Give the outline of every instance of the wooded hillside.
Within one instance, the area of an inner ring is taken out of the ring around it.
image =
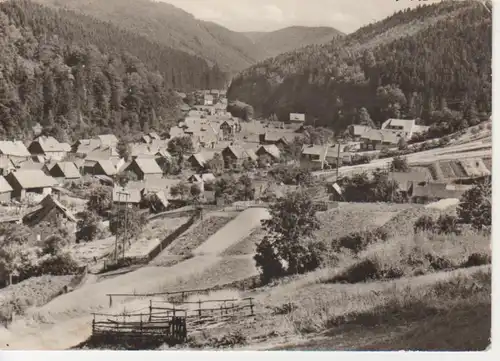
[[[89,134],[109,130],[121,133],[135,132],[149,128],[161,129],[177,120],[177,109],[180,99],[169,89],[218,88],[225,82],[224,75],[217,68],[213,69],[202,59],[177,51],[93,18],[62,10],[57,11],[28,1],[21,0],[0,3],[0,134],[4,137],[25,137],[35,122],[54,127],[55,134],[61,141],[74,135],[85,136]]]
[[[434,5],[420,6],[412,10],[401,11],[382,21],[365,27],[352,34],[324,45],[316,45],[284,54],[256,65],[242,72],[234,78],[228,93],[230,100],[238,99],[253,106],[257,115],[270,116],[275,112],[281,120],[287,120],[289,112],[306,112],[309,123],[315,120],[317,125],[326,125],[338,131],[345,129],[348,124],[367,123],[370,119],[379,124],[389,117],[418,117],[425,124],[432,124],[450,131],[477,121],[478,113],[491,113],[491,93],[492,21],[491,14],[480,3],[469,1],[447,1]]]

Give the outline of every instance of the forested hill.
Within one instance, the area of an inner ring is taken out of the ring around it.
[[[26,136],[35,121],[51,127],[59,139],[112,130],[117,134],[133,132],[149,128],[160,130],[177,119],[179,99],[169,88],[197,88],[216,87],[224,81],[222,73],[209,67],[204,60],[176,51],[87,16],[80,15],[67,11],[58,11],[23,0],[0,2],[0,136],[9,138]]]
[[[468,124],[462,120],[475,122],[478,112],[491,112],[491,93],[492,21],[491,14],[483,5],[470,1],[454,2],[448,1],[433,5],[422,6],[397,13],[382,21],[365,27],[352,34],[324,45],[317,45],[284,54],[267,60],[244,71],[234,78],[228,93],[230,99],[237,99],[252,105],[257,115],[269,116],[275,113],[284,121],[290,112],[306,112],[308,122],[316,118],[316,124],[326,125],[340,131],[350,124],[373,121],[378,124],[389,117],[419,117],[425,124],[438,123],[439,127],[458,128]]]
[[[334,28],[328,27],[316,27],[292,26],[280,30],[269,32],[250,32],[244,34],[255,44],[264,51],[267,57],[273,57],[283,53],[311,45],[328,43],[337,37],[344,36],[344,34]]]
[[[148,0],[34,0],[47,5],[77,11],[114,24],[119,27],[147,37],[161,44],[196,55],[218,66],[225,71],[230,72],[241,70],[264,58],[262,51],[257,47],[243,34],[231,31],[215,23],[198,20],[192,15],[168,3]]]

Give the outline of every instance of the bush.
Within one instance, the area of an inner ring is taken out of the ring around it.
[[[79,242],[80,240],[87,241],[93,241],[96,237],[98,233],[99,229],[99,218],[94,212],[86,210],[86,211],[82,212],[80,221],[78,219],[77,226],[76,241]]]
[[[488,177],[487,179],[480,181],[472,188],[463,194],[461,201],[457,209],[457,213],[459,222],[472,225],[476,229],[480,230],[491,226],[491,213],[492,191],[491,177]]]
[[[332,249],[336,252],[340,252],[344,248],[353,252],[358,253],[365,249],[369,244],[379,241],[385,242],[388,238],[388,234],[385,230],[381,229],[377,229],[373,231],[356,232],[333,241],[332,244]]]
[[[460,234],[461,232],[459,228],[458,227],[458,221],[457,217],[450,215],[446,214],[444,215],[440,215],[436,222],[435,226],[438,233],[445,234]]]
[[[468,258],[462,265],[462,267],[472,267],[484,265],[491,264],[491,256],[487,254],[479,253],[472,253]]]
[[[435,229],[435,222],[433,218],[428,215],[424,215],[417,219],[417,220],[414,225],[414,229],[415,233],[422,232],[426,232],[431,231]]]

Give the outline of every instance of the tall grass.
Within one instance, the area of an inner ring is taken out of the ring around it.
[[[331,292],[314,292],[308,297],[295,300],[296,307],[293,312],[288,315],[296,329],[303,333],[316,332],[331,328],[350,324],[369,326],[406,323],[441,314],[449,314],[459,307],[483,305],[491,305],[491,269],[487,266],[478,268],[456,271],[452,273],[441,273],[439,277],[420,276],[412,280],[407,279],[388,283],[374,283],[359,287],[353,285],[343,289],[330,288]]]

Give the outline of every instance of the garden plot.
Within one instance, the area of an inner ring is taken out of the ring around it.
[[[489,169],[487,168],[482,159],[477,158],[475,159],[470,159],[460,160],[459,162],[464,170],[468,177],[472,177],[473,178],[489,175],[490,173]]]
[[[99,260],[106,257],[109,254],[114,251],[115,237],[113,236],[104,239],[70,245],[69,251],[75,260],[81,264],[85,264],[94,263],[94,260]]]
[[[238,243],[249,235],[250,235],[253,230],[261,226],[261,221],[270,217],[269,211],[264,208],[249,208],[241,213],[209,238],[192,252],[196,255],[219,255],[232,245]]]
[[[189,230],[178,238],[161,254],[156,258],[161,258],[163,254],[168,255],[186,256],[190,255],[193,250],[199,246],[214,234],[231,221],[231,218],[220,216],[211,216],[209,215],[204,217],[204,219],[198,222]]]

